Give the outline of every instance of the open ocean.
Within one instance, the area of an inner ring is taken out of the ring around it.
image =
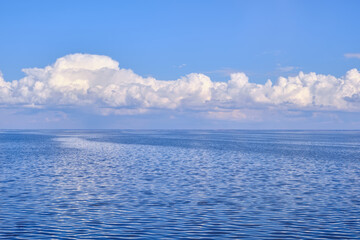
[[[322,239],[360,239],[360,131],[253,131],[223,130],[201,131],[189,130],[179,131],[93,130],[49,130],[45,131],[0,131],[0,239],[165,239]]]

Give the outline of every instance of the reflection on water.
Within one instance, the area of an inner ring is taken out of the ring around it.
[[[343,239],[360,238],[360,132],[262,131],[42,131],[34,132],[6,131],[0,134],[0,239],[46,239],[55,238],[74,239],[89,238],[93,239],[114,238],[220,238],[276,239],[293,238],[334,238]]]

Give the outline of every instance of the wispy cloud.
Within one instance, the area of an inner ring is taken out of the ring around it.
[[[185,63],[178,65],[177,67],[181,69],[182,68],[186,67],[187,64],[183,64]]]
[[[240,71],[232,68],[223,67],[225,68],[217,69],[217,70],[202,72],[205,74],[218,74],[222,76],[229,76],[233,73],[239,72]]]
[[[299,69],[299,67],[293,66],[284,66],[278,65],[277,69],[276,67],[277,72],[284,73],[291,72]]]
[[[260,54],[261,55],[265,55],[278,56],[284,53],[283,52],[282,50],[268,50],[270,51],[265,51]]]
[[[343,55],[345,56],[343,57],[350,58],[355,58],[360,59],[360,53],[347,53]]]

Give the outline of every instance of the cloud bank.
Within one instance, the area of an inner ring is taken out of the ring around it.
[[[275,84],[269,80],[264,84],[251,83],[245,73],[232,73],[228,82],[214,82],[205,74],[192,73],[176,80],[163,81],[150,77],[145,78],[135,74],[132,70],[119,68],[119,63],[106,56],[83,54],[72,54],[60,58],[52,65],[42,68],[22,69],[26,76],[19,80],[8,82],[0,75],[0,105],[4,107],[35,107],[39,108],[56,107],[86,107],[90,106],[102,114],[122,114],[126,115],[139,114],[155,109],[177,109],[193,111],[203,111],[216,118],[231,116],[240,119],[244,117],[240,110],[256,108],[291,109],[325,111],[360,111],[360,72],[356,69],[349,70],[343,77],[338,78],[334,76],[300,72],[297,76],[285,78],[281,76]]]

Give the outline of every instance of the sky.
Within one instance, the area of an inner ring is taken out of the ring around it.
[[[333,1],[298,1],[239,1],[170,1],[80,1],[0,1],[0,129],[65,128],[180,129],[360,129],[360,30],[358,32],[360,1]]]

